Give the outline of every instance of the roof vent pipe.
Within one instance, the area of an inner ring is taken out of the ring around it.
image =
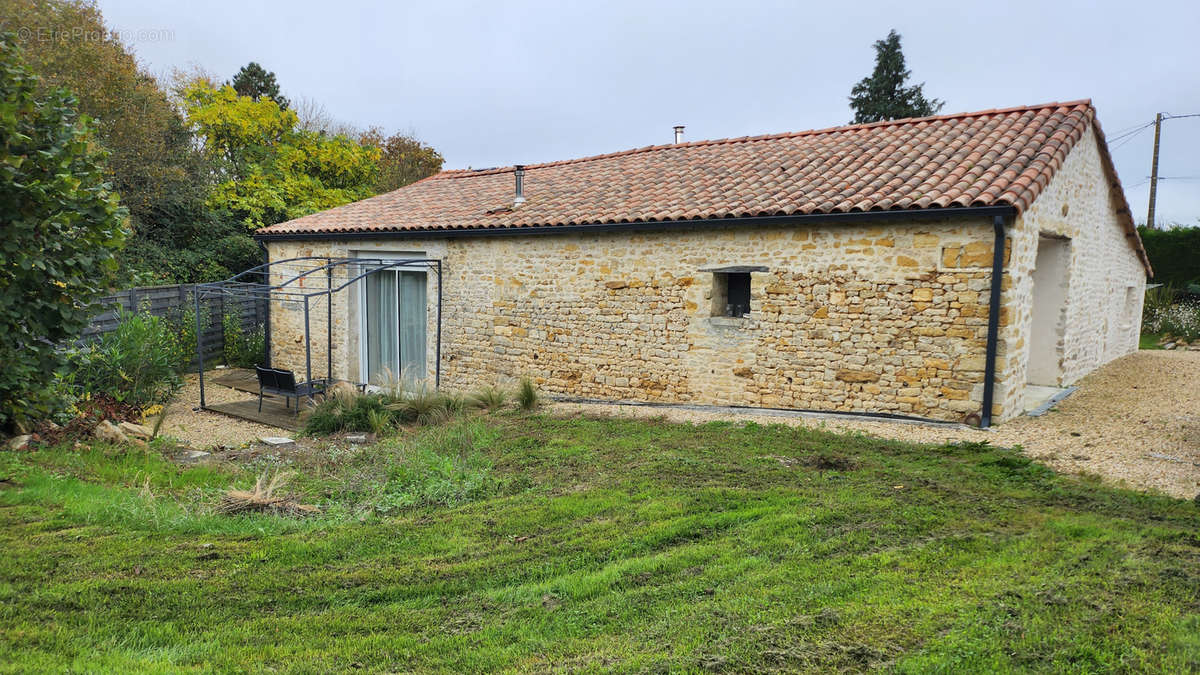
[[[512,204],[515,206],[522,204],[526,201],[523,192],[523,185],[525,169],[524,165],[514,165],[515,187],[515,196]]]
[[[685,127],[684,125],[675,125],[674,128],[674,143],[679,144],[683,142],[683,135]]]

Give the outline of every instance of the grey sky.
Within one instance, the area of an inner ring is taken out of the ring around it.
[[[849,121],[848,91],[873,65],[872,42],[896,27],[915,80],[926,82],[926,93],[948,101],[944,113],[1092,97],[1108,137],[1152,120],[1155,112],[1200,113],[1200,3],[1187,0],[1155,1],[1152,10],[1132,2],[907,2],[903,3],[697,2],[412,2],[377,6],[353,2],[165,2],[161,0],[101,0],[108,26],[125,31],[138,56],[154,73],[195,64],[226,78],[251,59],[275,71],[286,95],[314,97],[340,120],[413,132],[445,154],[448,168],[483,167],[571,158],[671,141],[671,125],[686,124],[688,141],[838,126]],[[1159,220],[1200,224],[1200,121],[1199,117],[1165,122],[1160,167]],[[1145,219],[1152,133],[1146,130],[1113,147],[1116,164],[1137,221]],[[171,30],[169,39],[139,39],[138,30]]]

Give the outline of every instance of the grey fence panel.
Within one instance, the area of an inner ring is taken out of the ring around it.
[[[95,306],[95,312],[80,340],[85,343],[117,329],[120,312],[144,312],[152,315],[179,320],[195,311],[194,288],[191,284],[132,288],[102,298]],[[224,361],[224,333],[223,318],[227,313],[237,318],[243,331],[251,332],[264,327],[268,314],[268,302],[263,298],[229,298],[218,295],[201,298],[201,314],[207,318],[207,324],[201,334],[205,362],[215,365]]]

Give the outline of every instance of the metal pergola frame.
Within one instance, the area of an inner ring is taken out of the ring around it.
[[[305,380],[313,381],[312,370],[310,307],[312,299],[324,296],[327,300],[326,355],[326,378],[332,380],[332,354],[333,294],[344,290],[373,273],[390,269],[420,268],[436,273],[437,285],[435,387],[440,388],[442,325],[442,260],[430,258],[392,258],[304,256],[272,261],[246,270],[225,280],[194,285],[194,298],[197,345],[197,363],[200,391],[200,408],[206,408],[205,394],[203,336],[200,324],[202,298],[219,296],[241,299],[267,300],[268,304],[267,321],[270,326],[270,302],[304,304]],[[325,288],[309,290],[303,287],[305,280],[323,271]],[[282,269],[284,275],[302,265],[304,270],[289,277],[280,283],[272,284],[270,280],[276,269]],[[335,271],[346,270],[345,277],[335,286]],[[271,348],[269,328],[265,345],[269,357]],[[253,281],[254,276],[261,276],[266,281]]]

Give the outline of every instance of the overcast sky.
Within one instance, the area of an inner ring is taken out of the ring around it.
[[[412,132],[444,154],[448,168],[483,167],[565,159],[671,141],[673,124],[686,124],[688,141],[830,127],[846,123],[852,117],[846,100],[850,87],[873,68],[872,42],[897,28],[915,81],[926,83],[926,93],[945,100],[947,113],[1092,97],[1108,138],[1153,120],[1155,112],[1200,113],[1200,1],[1162,0],[1155,2],[919,2],[670,2],[611,0],[587,3],[455,2],[366,3],[218,1],[100,0],[108,26],[121,30],[143,63],[155,73],[196,65],[227,79],[251,59],[274,71],[286,96],[316,98],[336,117],[357,125]],[[1160,165],[1158,219],[1200,225],[1200,116],[1164,122]],[[1153,133],[1148,129],[1112,144],[1117,167],[1137,221],[1145,220]]]

